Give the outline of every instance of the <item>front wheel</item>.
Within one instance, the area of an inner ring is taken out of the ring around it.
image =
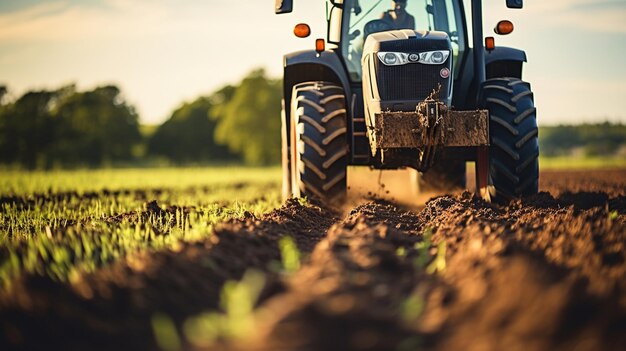
[[[482,95],[481,102],[489,111],[489,128],[490,136],[489,159],[489,179],[495,194],[491,194],[493,199],[500,202],[538,193],[539,166],[538,161],[539,152],[536,110],[530,84],[515,78],[496,78],[484,81],[481,91]]]
[[[291,166],[291,190],[294,197],[306,196],[315,197],[328,205],[337,205],[345,200],[347,185],[347,168],[349,152],[347,140],[347,127],[345,95],[341,87],[329,82],[311,82],[297,85],[293,88],[291,107]]]

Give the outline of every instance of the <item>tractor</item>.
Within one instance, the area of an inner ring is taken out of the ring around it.
[[[477,194],[487,201],[503,202],[538,193],[539,164],[538,132],[533,94],[529,83],[522,80],[522,68],[526,58],[525,51],[495,45],[495,37],[483,37],[482,0],[471,0],[471,46],[463,0],[396,0],[389,4],[390,0],[328,0],[326,4],[327,20],[327,38],[315,40],[315,49],[285,54],[284,59],[284,82],[282,118],[283,197],[315,197],[327,204],[340,204],[347,196],[347,166],[365,166],[382,170],[411,167],[419,172],[419,188],[442,191],[466,187],[466,162],[474,161]],[[280,14],[293,12],[293,0],[276,0],[275,13]],[[504,36],[513,30],[513,24],[507,20],[499,21],[493,31]],[[305,37],[310,33],[309,25],[302,23],[293,28],[296,36]],[[505,0],[509,9],[522,9],[522,0]]]

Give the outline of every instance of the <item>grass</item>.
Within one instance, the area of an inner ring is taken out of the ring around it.
[[[300,260],[301,255],[293,238],[289,236],[283,236],[279,241],[279,247],[281,254],[282,266],[282,270],[288,274],[292,274],[299,270],[300,266]]]
[[[82,271],[91,271],[138,251],[159,250],[175,247],[179,242],[200,240],[210,236],[213,225],[228,218],[243,216],[246,211],[259,215],[280,205],[280,170],[276,168],[244,168],[223,167],[219,168],[185,168],[65,171],[43,172],[25,172],[9,171],[0,173],[0,281],[0,285],[7,286],[13,278],[23,273],[51,276],[55,280],[65,281]],[[158,209],[148,203],[157,200]]]
[[[1,170],[0,175],[0,194],[5,195],[9,194],[20,195],[47,192],[66,192],[71,191],[81,193],[89,191],[132,189],[144,189],[167,188],[174,190],[221,184],[231,184],[247,182],[280,182],[280,167],[264,168],[240,167],[193,167],[191,168],[155,168],[78,170],[30,171]]]
[[[559,156],[555,157],[540,157],[540,169],[544,170],[547,169],[589,169],[612,168],[626,168],[626,156],[609,156],[605,157],[595,156],[584,157],[564,156]]]

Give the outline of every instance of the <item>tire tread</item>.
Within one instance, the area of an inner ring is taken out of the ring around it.
[[[481,102],[489,110],[490,118],[490,137],[491,141],[490,154],[490,181],[495,189],[495,201],[504,202],[513,199],[538,193],[539,172],[538,159],[539,154],[537,121],[533,93],[528,83],[516,78],[497,78],[484,81],[481,92]]]
[[[296,139],[295,157],[297,165],[292,178],[292,196],[308,196],[317,198],[324,203],[332,205],[336,204],[345,198],[347,187],[347,168],[349,153],[347,138],[346,101],[343,89],[335,84],[327,82],[311,82],[294,88],[293,98],[296,113],[295,122],[298,127],[295,131]]]

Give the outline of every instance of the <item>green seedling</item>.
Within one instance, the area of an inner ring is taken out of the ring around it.
[[[424,231],[422,235],[422,241],[415,244],[414,247],[418,252],[418,256],[415,258],[414,263],[415,267],[419,269],[423,269],[426,265],[430,259],[429,251],[432,244],[431,238],[432,236],[432,228],[428,227]]]
[[[181,342],[176,327],[171,319],[165,314],[161,313],[157,313],[152,316],[151,321],[153,331],[157,344],[161,350],[168,351],[175,351],[181,349]]]
[[[437,272],[441,272],[445,271],[446,267],[446,263],[445,259],[446,253],[446,243],[443,241],[438,244],[437,254],[435,258],[431,264],[426,268],[427,273],[432,274]]]
[[[257,271],[249,270],[244,275],[241,281],[227,281],[222,288],[220,303],[223,312],[208,312],[189,319],[184,323],[183,328],[186,337],[196,346],[205,347],[220,339],[227,340],[240,339],[253,333],[255,329],[254,308],[265,283],[265,276]]]
[[[302,196],[304,197],[298,197],[297,199],[298,203],[302,206],[307,206],[309,202],[307,196]]]
[[[281,254],[282,264],[283,271],[289,274],[293,273],[299,270],[300,266],[300,261],[301,255],[296,244],[291,236],[283,236],[278,243]]]
[[[413,351],[422,349],[422,339],[418,336],[412,336],[403,340],[397,345],[396,350],[397,351]]]
[[[409,322],[415,321],[416,319],[420,317],[424,310],[425,304],[423,298],[419,295],[414,293],[410,296],[402,303],[401,310],[401,316],[404,321]]]
[[[244,275],[241,281],[237,282],[233,281],[226,282],[223,288],[221,296],[221,306],[225,312],[227,331],[228,336],[236,338],[241,337],[253,331],[254,327],[253,310],[262,289],[265,283],[265,278],[263,273],[253,270],[249,270]]]

